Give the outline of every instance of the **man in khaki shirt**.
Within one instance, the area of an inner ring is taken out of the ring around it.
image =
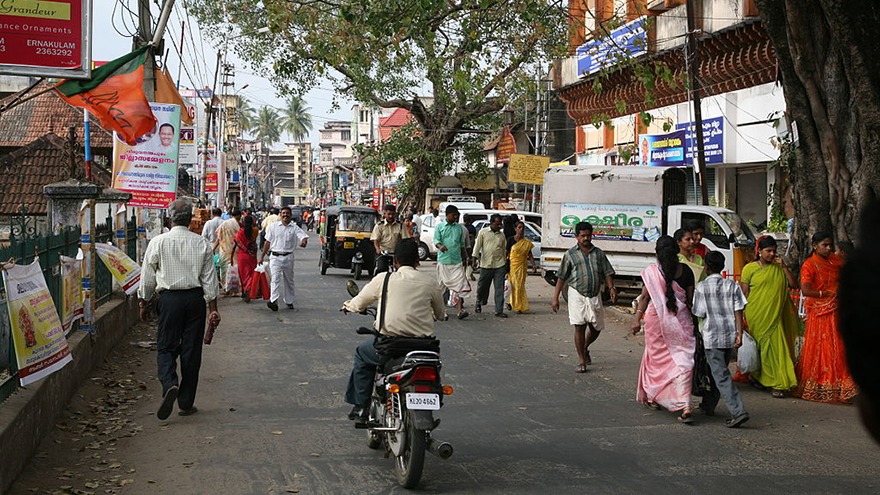
[[[484,228],[478,233],[473,250],[473,257],[479,259],[480,269],[480,277],[478,282],[477,301],[475,308],[475,313],[480,313],[482,305],[488,304],[488,297],[490,284],[494,284],[495,296],[495,316],[501,318],[508,318],[504,311],[504,282],[507,272],[506,239],[502,231],[502,217],[498,214],[493,214],[490,218],[489,228]]]
[[[373,241],[377,256],[376,272],[380,273],[388,270],[388,262],[385,257],[380,256],[383,250],[393,254],[396,245],[400,240],[411,238],[410,232],[402,222],[396,221],[396,207],[392,204],[387,204],[384,209],[383,214],[384,220],[375,225],[370,238]]]
[[[397,270],[389,276],[384,328],[376,328],[381,334],[394,337],[434,337],[434,320],[446,320],[441,288],[431,275],[418,271],[418,246],[412,239],[404,239],[395,246],[395,266]],[[377,367],[388,359],[379,355],[374,346],[374,338],[359,344],[355,352],[354,363],[345,394],[345,401],[354,406],[348,417],[360,423],[366,422],[371,394],[371,388]],[[348,312],[361,312],[373,303],[377,303],[377,316],[374,325],[378,327],[381,317],[381,296],[386,274],[382,272],[373,278],[356,297],[344,303],[342,310]]]

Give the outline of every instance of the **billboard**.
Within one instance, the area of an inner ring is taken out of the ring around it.
[[[647,32],[645,26],[647,17],[643,16],[627,23],[620,27],[611,31],[609,36],[600,39],[592,40],[578,47],[576,52],[578,67],[578,77],[584,77],[607,67],[611,67],[623,61],[646,54],[648,46],[647,39]]]
[[[91,16],[92,2],[88,0],[57,0],[49,1],[27,0],[3,0],[0,4],[0,74],[22,75],[76,79],[87,79],[91,77]]]
[[[181,106],[159,103],[150,103],[151,109],[158,122],[153,130],[137,140],[138,144],[131,146],[123,142],[114,134],[113,188],[132,193],[132,198],[128,205],[152,208],[165,208],[176,199],[178,172],[178,150]]]
[[[686,166],[684,158],[685,130],[679,130],[668,133],[652,135],[646,134],[639,136],[639,164],[642,166],[656,166],[660,167],[681,166]]]

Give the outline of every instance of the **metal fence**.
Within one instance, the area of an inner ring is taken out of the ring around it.
[[[0,248],[0,261],[12,260],[17,264],[30,264],[37,256],[54,303],[60,314],[62,301],[62,282],[60,256],[75,257],[79,248],[80,236],[80,228],[65,228],[57,234],[37,234],[35,218],[22,214],[11,219],[9,242]],[[0,402],[6,399],[18,385],[16,359],[8,313],[6,293],[4,284],[0,284]]]

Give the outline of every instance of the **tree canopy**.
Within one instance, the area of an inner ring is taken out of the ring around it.
[[[280,139],[282,131],[282,118],[274,108],[264,106],[259,109],[251,130],[257,140],[262,142],[269,147],[278,142]]]
[[[187,5],[209,31],[231,40],[240,56],[269,72],[277,88],[301,95],[321,77],[327,78],[339,94],[375,107],[404,108],[413,114],[419,132],[410,138],[418,140],[422,155],[406,159],[409,166],[407,178],[415,205],[420,205],[426,188],[445,170],[452,155],[467,143],[464,137],[475,130],[497,129],[500,119],[490,119],[506,106],[515,104],[525,95],[532,96],[536,76],[543,74],[547,63],[566,54],[569,38],[569,17],[565,0],[368,0],[266,0],[256,3],[251,0],[189,0]],[[469,165],[480,167],[480,160]]]
[[[283,124],[282,127],[284,131],[288,133],[294,142],[302,142],[308,137],[308,133],[312,130],[312,115],[308,112],[312,109],[307,106],[302,98],[297,96],[291,96],[287,103],[286,107],[282,109]]]

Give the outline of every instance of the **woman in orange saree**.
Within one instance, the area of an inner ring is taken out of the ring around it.
[[[848,370],[843,342],[838,331],[837,316],[837,297],[839,272],[844,260],[833,252],[834,246],[830,233],[818,232],[812,237],[813,253],[804,263],[801,270],[801,290],[808,299],[805,303],[807,311],[807,317],[803,348],[796,369],[798,385],[794,395],[807,400],[826,402],[848,402],[858,393],[855,384]]]

